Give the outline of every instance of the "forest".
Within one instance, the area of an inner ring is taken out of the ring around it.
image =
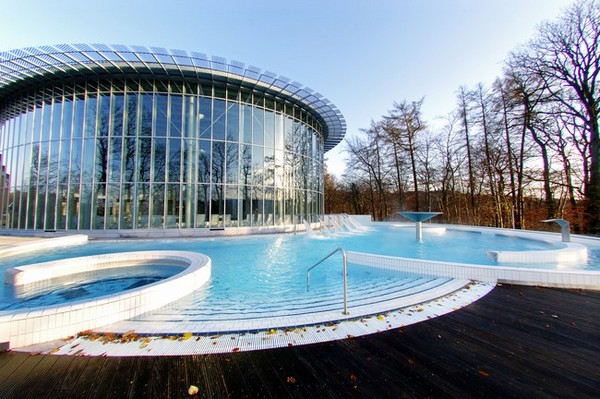
[[[346,138],[343,144],[348,166],[352,165],[340,179],[325,172],[324,190],[326,213],[370,214],[374,220],[401,220],[398,211],[440,211],[438,222],[522,229],[549,229],[541,220],[560,218],[569,221],[574,232],[600,235],[600,144],[598,116],[600,111],[600,96],[598,88],[600,68],[600,0],[582,0],[574,3],[555,20],[543,22],[529,42],[513,50],[504,61],[502,74],[493,83],[457,88],[455,109],[435,125],[423,119],[421,109],[425,99],[404,99],[394,102],[386,113],[354,136]]]

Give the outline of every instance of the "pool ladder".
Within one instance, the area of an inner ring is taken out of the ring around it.
[[[349,313],[347,307],[347,255],[346,251],[342,248],[338,247],[307,270],[307,291],[309,290],[310,284],[310,271],[319,265],[330,257],[338,252],[342,252],[343,270],[343,285],[344,303],[344,307],[343,314],[348,315]]]

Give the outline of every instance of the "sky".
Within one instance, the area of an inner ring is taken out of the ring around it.
[[[97,1],[63,0],[42,1],[30,0],[0,0],[0,51],[25,47],[66,43],[99,43],[153,46],[196,51],[237,61],[290,78],[322,94],[340,110],[347,122],[346,138],[356,135],[391,109],[394,102],[425,99],[422,108],[424,120],[432,124],[454,109],[457,89],[462,85],[472,87],[479,83],[490,84],[502,73],[502,66],[509,53],[532,38],[540,22],[556,19],[574,0],[302,0],[107,0]],[[343,142],[325,154],[329,171],[340,178],[346,168]]]

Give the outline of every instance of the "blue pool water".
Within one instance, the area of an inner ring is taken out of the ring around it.
[[[490,265],[495,263],[486,255],[489,250],[511,251],[516,250],[538,250],[555,249],[563,245],[559,242],[555,245],[535,240],[459,231],[448,231],[440,234],[424,230],[424,242],[416,242],[413,228],[397,228],[392,225],[383,225],[364,233],[323,235],[294,234],[249,236],[230,238],[92,241],[87,245],[4,259],[0,264],[0,273],[9,267],[69,257],[85,256],[93,254],[146,250],[176,250],[195,251],[208,255],[212,260],[212,276],[208,284],[200,288],[192,295],[152,314],[141,316],[141,320],[164,321],[245,318],[257,317],[266,312],[285,315],[308,313],[314,308],[322,310],[325,302],[330,308],[341,308],[342,294],[341,255],[335,255],[312,272],[310,292],[306,286],[306,270],[338,246],[350,251],[454,262]],[[377,298],[381,293],[424,284],[436,284],[432,278],[379,270],[349,264],[348,275],[348,290],[351,302],[358,303],[365,297]],[[599,264],[598,250],[592,250],[589,265],[575,265],[580,268],[592,268]],[[557,265],[542,265],[547,268]]]
[[[146,265],[144,266],[105,269],[98,271],[70,275],[20,287],[5,286],[0,306],[0,310],[11,310],[63,304],[80,300],[87,300],[107,295],[116,294],[156,282],[169,277],[182,270],[178,267],[154,265]]]

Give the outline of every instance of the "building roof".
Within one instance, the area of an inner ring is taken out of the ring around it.
[[[153,47],[97,44],[61,44],[59,45],[24,48],[0,53],[0,93],[22,82],[33,79],[58,77],[66,75],[108,75],[115,72],[143,74],[151,74],[157,76],[177,76],[191,78],[198,78],[212,76],[214,80],[239,83],[245,86],[288,98],[309,108],[324,122],[325,144],[326,151],[335,147],[344,137],[346,130],[346,121],[336,106],[320,94],[301,84],[280,75],[235,61],[228,61],[222,57],[208,56],[202,53]]]

